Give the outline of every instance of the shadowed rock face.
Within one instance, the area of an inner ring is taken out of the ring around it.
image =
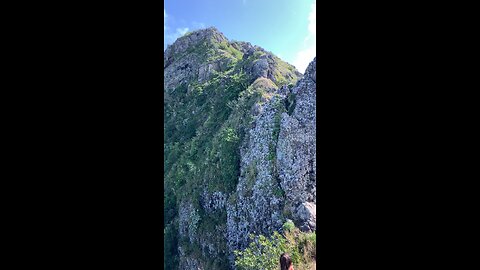
[[[166,49],[164,56],[164,104],[166,134],[164,143],[166,151],[165,186],[173,195],[175,209],[164,212],[175,213],[166,222],[171,231],[178,232],[172,237],[177,238],[178,269],[233,269],[233,251],[247,247],[249,233],[269,235],[274,231],[280,231],[285,220],[290,219],[303,231],[316,231],[316,156],[315,141],[316,72],[315,59],[308,67],[303,76],[292,66],[265,50],[248,42],[230,41],[214,27],[186,34]],[[235,170],[235,174],[229,178],[222,178],[224,170]],[[221,155],[222,151],[234,143],[236,147]],[[231,156],[238,157],[237,163],[226,162]],[[222,187],[228,182],[230,187]]]

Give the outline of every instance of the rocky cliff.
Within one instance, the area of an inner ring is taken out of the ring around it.
[[[168,47],[164,55],[164,98],[165,220],[165,257],[170,269],[233,269],[233,251],[246,248],[249,233],[270,235],[274,230],[279,231],[286,220],[291,218],[302,231],[316,231],[316,141],[315,137],[316,131],[316,68],[314,59],[303,76],[292,66],[259,47],[246,42],[230,41],[214,27],[186,34]]]

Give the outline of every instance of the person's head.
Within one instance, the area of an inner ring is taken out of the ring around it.
[[[280,257],[280,262],[281,270],[290,270],[292,266],[292,261],[290,257],[287,253],[283,253]]]

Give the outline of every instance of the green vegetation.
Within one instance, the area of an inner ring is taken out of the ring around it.
[[[293,110],[295,109],[296,105],[296,95],[292,93],[291,93],[289,94],[288,95],[286,100],[285,100],[287,111],[288,114],[291,115],[293,114]]]
[[[164,254],[166,258],[176,258],[168,269],[176,269],[178,265],[178,245],[187,246],[192,244],[182,244],[177,235],[178,226],[175,222],[178,218],[178,206],[181,199],[188,198],[195,202],[199,202],[204,186],[210,192],[219,191],[229,194],[235,189],[238,180],[240,159],[239,146],[252,121],[250,110],[253,104],[259,100],[261,90],[247,87],[251,84],[252,80],[235,61],[226,71],[217,73],[207,82],[202,84],[191,80],[189,88],[185,83],[170,91],[166,91],[170,96],[165,100],[164,111],[164,144],[165,208],[165,239],[170,239],[172,243],[166,244]],[[226,224],[226,212],[222,210],[214,215],[199,211],[194,230],[198,230],[198,235],[204,235],[208,232],[215,232],[215,225]],[[228,262],[225,254],[212,262],[213,269],[225,269]],[[223,250],[227,250],[225,240],[221,235],[212,241],[218,246],[224,246]],[[202,254],[193,249],[195,256]],[[195,48],[199,51],[205,48]]]
[[[253,57],[256,59],[260,58],[261,56],[266,55],[266,53],[262,51],[256,51],[253,53]]]
[[[195,54],[198,58],[198,60],[204,62],[208,58],[208,54],[209,55],[215,54],[210,41],[206,40],[194,46],[189,47],[185,52],[172,55],[176,62],[177,61],[190,54]],[[182,37],[180,38],[182,38],[191,34],[192,33],[188,34],[188,33]]]
[[[316,233],[304,233],[294,226],[293,222],[288,222],[283,225],[284,231],[284,236],[275,231],[272,236],[268,238],[262,235],[257,236],[249,235],[251,241],[248,247],[242,251],[235,251],[235,264],[239,270],[257,270],[261,269],[268,270],[275,270],[279,269],[279,258],[282,253],[287,252],[291,257],[295,269],[308,269],[314,263],[316,254]]]
[[[218,232],[219,228],[225,229],[227,219],[225,210],[219,210],[208,214],[200,207],[201,195],[205,190],[211,193],[219,191],[231,196],[227,199],[231,203],[236,201],[238,195],[234,193],[240,172],[240,145],[254,120],[251,110],[253,105],[261,100],[262,96],[270,98],[271,94],[266,88],[275,88],[279,85],[268,80],[260,81],[253,85],[255,78],[247,72],[254,60],[266,53],[258,52],[245,59],[238,44],[205,40],[183,52],[173,56],[173,61],[177,61],[188,55],[192,56],[193,61],[197,61],[203,64],[216,62],[221,64],[221,69],[205,82],[198,82],[196,73],[191,74],[191,78],[172,89],[165,89],[164,110],[164,183],[165,188],[164,207],[164,257],[168,259],[168,269],[178,270],[178,247],[181,246],[187,253],[202,261],[208,269],[228,269],[226,238]],[[188,228],[200,237],[210,235],[212,242],[220,253],[215,259],[206,257],[197,243],[189,243],[189,239],[180,239],[178,232],[178,206],[187,197],[196,209]],[[257,172],[254,162],[248,172],[249,185],[253,187]],[[279,73],[284,81],[292,82],[283,75],[289,72],[286,68]],[[279,123],[276,119],[273,137],[278,136]],[[282,189],[274,189],[274,195],[283,196]],[[274,145],[272,145],[272,151],[274,159]],[[191,35],[190,31],[185,36]]]
[[[283,230],[287,232],[287,231],[289,232],[293,231],[295,227],[294,223],[290,220],[284,223],[282,229],[283,227]]]
[[[170,223],[172,224],[167,225],[164,230],[164,258],[170,258],[168,261],[164,259],[164,269],[168,269],[171,267],[172,269],[176,269],[176,268],[178,264],[178,234],[176,230],[176,227],[174,223]],[[167,263],[168,265],[169,267],[167,267]]]
[[[285,110],[285,109],[282,105],[281,100],[277,98],[274,105],[276,108],[276,113],[274,117],[274,123],[272,134],[272,141],[269,145],[269,152],[268,159],[273,162],[275,161],[276,157],[276,142],[278,141],[279,131],[280,133],[281,118],[281,114],[286,111]]]
[[[243,55],[243,53],[233,46],[228,42],[226,41],[224,41],[218,44],[218,48],[226,52],[231,56],[238,60],[242,59]]]
[[[285,194],[283,190],[283,189],[280,188],[280,186],[275,186],[273,190],[273,192],[276,197],[283,198]]]
[[[255,182],[256,177],[258,172],[257,173],[256,163],[254,162],[253,161],[247,169],[246,181],[248,190],[249,189],[252,189]]]
[[[249,166],[246,171],[246,192],[245,196],[249,197],[252,196],[253,189],[256,179],[258,173],[255,160]]]
[[[275,83],[280,87],[284,86],[285,85],[294,85],[297,81],[299,79],[291,74],[295,74],[295,67],[283,61],[279,58],[275,56],[274,55],[275,63],[275,72],[274,70]]]

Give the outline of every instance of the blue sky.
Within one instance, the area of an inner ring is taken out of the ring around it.
[[[289,63],[294,65],[303,74],[308,64],[316,55],[316,15],[315,8],[316,0],[165,0],[164,19],[164,49],[178,38],[188,31],[214,26],[230,40],[246,41],[270,51]]]

